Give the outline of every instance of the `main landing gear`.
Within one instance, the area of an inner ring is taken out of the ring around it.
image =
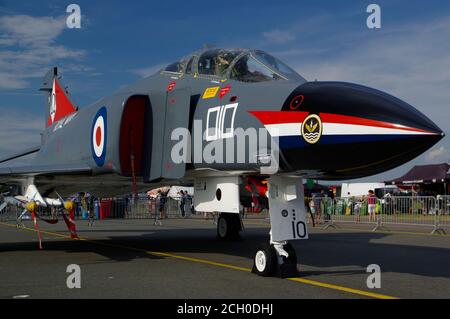
[[[235,240],[240,238],[239,232],[242,230],[242,225],[240,215],[235,213],[221,213],[218,219],[217,224],[217,238],[220,240]]]

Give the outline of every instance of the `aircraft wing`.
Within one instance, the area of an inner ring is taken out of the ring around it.
[[[0,163],[2,163],[16,159],[22,157],[35,153],[36,153],[40,150],[40,146],[35,146],[33,147],[32,147],[20,152],[6,156],[0,157]]]
[[[11,178],[17,177],[21,177],[41,175],[68,175],[83,174],[83,175],[92,173],[92,169],[89,165],[85,164],[73,164],[51,165],[36,165],[28,164],[30,165],[14,166],[8,166],[0,167],[0,182],[5,182]]]

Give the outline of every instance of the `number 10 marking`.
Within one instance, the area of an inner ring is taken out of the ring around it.
[[[304,222],[300,221],[298,222],[292,221],[292,225],[293,237],[294,239],[298,237],[299,238],[305,238],[306,236],[306,226]],[[302,225],[301,226],[301,227],[298,226]]]

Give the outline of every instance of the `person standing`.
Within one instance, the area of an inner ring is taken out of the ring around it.
[[[190,196],[187,190],[185,192],[185,212],[187,217],[191,217],[189,216],[193,213],[192,208],[192,199],[191,194]]]
[[[369,190],[367,200],[368,204],[369,222],[372,222],[372,219],[375,223],[375,221],[376,203],[377,199],[375,195],[373,190]]]
[[[166,213],[165,208],[167,200],[167,193],[160,190],[158,190],[159,209],[160,219],[165,219],[166,217]]]
[[[308,210],[311,217],[311,221],[313,225],[314,228],[315,226],[315,204],[314,199],[311,199],[307,205],[306,205]]]
[[[180,209],[181,215],[184,219],[185,218],[186,212],[185,213],[186,196],[183,190],[181,190],[180,193]]]
[[[355,199],[354,204],[354,214],[356,217],[356,223],[360,223],[361,221],[361,210],[362,204],[361,199]]]
[[[81,202],[80,193],[77,193],[76,196],[73,201],[74,201],[75,207],[75,218],[78,219],[79,219],[79,217],[81,209]]]
[[[324,192],[322,189],[321,192],[316,194],[313,196],[315,213],[316,223],[316,224],[320,224],[321,223],[322,209],[322,201],[324,196]]]
[[[88,219],[88,200],[87,193],[83,192],[81,198],[80,202],[81,204],[82,214],[81,212],[82,219]]]
[[[91,194],[89,204],[90,202],[88,214],[88,226],[90,227],[94,226],[95,222],[95,213],[96,207],[95,202],[98,200],[94,198]]]

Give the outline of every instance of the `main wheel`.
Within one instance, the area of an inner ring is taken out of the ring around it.
[[[241,229],[241,224],[239,214],[221,213],[218,220],[217,225],[217,236],[219,240],[230,240],[239,238],[239,233]]]
[[[277,258],[275,250],[273,245],[268,244],[264,244],[255,252],[254,262],[252,272],[264,277],[273,276],[276,270],[277,262]]]

